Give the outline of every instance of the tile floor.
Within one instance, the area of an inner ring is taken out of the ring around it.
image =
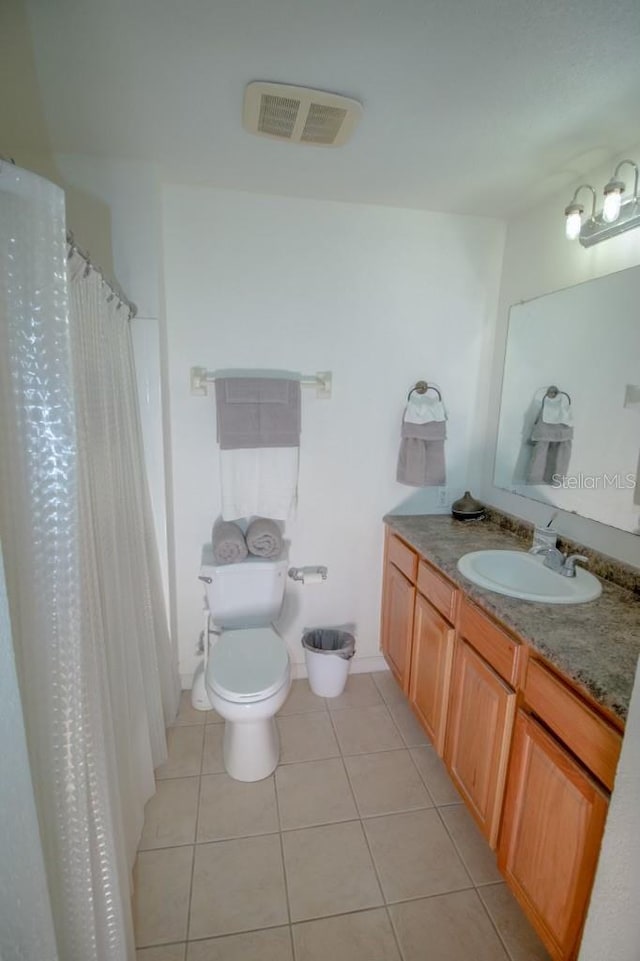
[[[149,802],[136,866],[134,905],[138,961],[440,961],[547,961],[547,955],[498,874],[493,854],[471,820],[441,762],[428,743],[390,673],[351,675],[343,696],[326,701],[312,694],[306,681],[296,681],[277,721],[281,738],[281,763],[273,777],[249,785],[231,780],[224,772],[221,750],[223,725],[218,715],[193,711],[185,691],[178,719],[169,732],[169,759],[157,772],[157,793]]]

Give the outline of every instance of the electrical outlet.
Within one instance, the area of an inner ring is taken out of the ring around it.
[[[449,493],[447,487],[439,487],[437,497],[437,505],[440,507],[449,507]]]

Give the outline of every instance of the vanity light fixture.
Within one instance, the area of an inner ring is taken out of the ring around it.
[[[565,231],[568,239],[579,239],[581,246],[589,247],[626,231],[640,226],[640,200],[638,196],[639,167],[633,160],[622,160],[616,167],[613,175],[604,188],[604,200],[602,212],[596,213],[596,190],[589,184],[582,184],[576,190],[570,203],[565,209]],[[623,197],[626,187],[625,183],[619,178],[620,170],[625,164],[634,167],[634,181],[633,194],[624,201]],[[592,192],[592,207],[590,216],[583,221],[584,207],[578,200],[578,195],[584,188]]]

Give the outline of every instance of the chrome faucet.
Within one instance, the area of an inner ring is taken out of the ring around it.
[[[538,545],[531,548],[529,553],[536,555],[545,555],[544,565],[555,572],[567,577],[576,577],[576,562],[586,563],[590,562],[588,558],[579,554],[566,555],[556,548]]]

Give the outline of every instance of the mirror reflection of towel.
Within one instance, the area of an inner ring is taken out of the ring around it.
[[[444,449],[444,442],[446,438],[446,421],[440,420],[421,424],[402,422],[401,441],[397,469],[397,482],[413,487],[444,486],[446,482],[446,471]]]
[[[567,475],[571,456],[573,433],[573,427],[563,424],[552,424],[546,423],[539,419],[534,425],[531,435],[531,440],[533,448],[527,475],[527,483],[532,485],[541,484],[552,485],[556,479],[560,479]]]

